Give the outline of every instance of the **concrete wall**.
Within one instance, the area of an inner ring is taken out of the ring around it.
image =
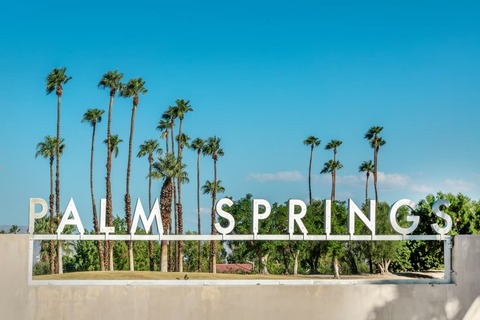
[[[454,239],[453,258],[454,284],[373,284],[327,285],[221,286],[154,286],[132,285],[121,286],[59,285],[28,285],[28,235],[0,235],[0,318],[5,319],[277,319],[462,319],[480,319],[480,236],[459,236]]]

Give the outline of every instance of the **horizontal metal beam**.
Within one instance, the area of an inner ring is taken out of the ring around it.
[[[32,240],[68,240],[72,241],[85,240],[101,240],[124,241],[128,240],[137,241],[145,241],[149,240],[158,241],[162,240],[173,241],[207,241],[211,240],[226,241],[398,241],[413,240],[436,241],[443,241],[452,238],[448,235],[357,235],[305,235],[300,234],[290,235],[268,235],[262,234],[254,235],[252,234],[238,235],[231,234],[227,235],[139,235],[120,235],[114,234],[86,235],[76,234],[72,235],[64,234],[35,234],[30,236]]]

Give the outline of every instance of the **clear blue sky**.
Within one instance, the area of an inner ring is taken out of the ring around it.
[[[117,69],[125,75],[125,80],[142,76],[149,92],[140,98],[134,137],[135,154],[143,140],[160,137],[156,125],[162,113],[177,99],[189,99],[194,111],[185,117],[184,130],[191,138],[219,136],[225,153],[218,163],[219,176],[226,190],[225,195],[237,199],[249,193],[272,202],[283,202],[293,197],[308,201],[308,171],[309,149],[301,142],[311,134],[323,140],[314,157],[313,195],[316,199],[330,196],[330,176],[319,174],[323,164],[333,155],[323,147],[331,139],[343,140],[337,156],[344,166],[338,173],[337,199],[353,198],[359,204],[364,198],[364,179],[357,169],[362,161],[372,159],[373,151],[363,136],[372,125],[384,126],[382,136],[387,141],[379,156],[379,191],[381,200],[391,202],[405,197],[417,201],[436,191],[462,193],[479,200],[480,154],[478,127],[480,99],[480,6],[477,1],[344,1],[335,3],[331,1],[83,1],[72,3],[48,1],[10,1],[3,3],[0,15],[0,78],[2,118],[0,148],[0,224],[27,225],[29,197],[49,198],[48,160],[34,157],[36,144],[56,131],[56,95],[45,95],[45,77],[55,67],[67,67],[67,73],[74,78],[63,88],[61,128],[67,145],[61,161],[62,207],[73,197],[86,227],[91,228],[91,211],[89,181],[89,160],[91,128],[79,122],[88,108],[108,109],[108,92],[96,87],[104,72]],[[123,214],[131,100],[117,97],[114,104],[112,128],[124,141],[113,164],[114,213]],[[191,182],[183,188],[186,229],[196,230],[196,153],[186,150],[185,158]],[[95,165],[95,187],[97,200],[105,196],[104,186],[106,151],[101,141],[106,137],[106,116],[98,128]],[[147,203],[147,158],[133,158],[131,195]],[[213,177],[213,161],[205,156],[201,161],[202,182]],[[209,227],[209,197],[202,197],[204,231]],[[158,181],[153,189],[157,198],[161,186]]]

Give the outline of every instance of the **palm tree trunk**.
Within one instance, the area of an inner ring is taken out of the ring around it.
[[[110,95],[109,110],[108,114],[107,135],[107,148],[106,181],[106,212],[107,226],[113,226],[112,199],[111,188],[111,171],[112,163],[111,140],[111,122],[112,114],[113,100],[115,92],[110,91]],[[113,241],[105,241],[105,266],[107,270],[113,271]]]
[[[172,180],[168,177],[164,182],[162,186],[160,197],[161,212],[162,216],[163,230],[164,234],[167,234],[168,226],[171,225],[171,213],[172,191]],[[160,271],[163,272],[168,272],[168,254],[167,241],[162,239],[161,244],[161,248]]]
[[[49,229],[49,233],[52,234],[54,233],[54,189],[53,182],[54,184],[53,173],[53,155],[50,159],[50,185],[49,208],[50,214]],[[52,239],[49,243],[49,251],[50,273],[53,274],[55,273],[55,265],[56,267],[55,259],[55,243]]]
[[[366,178],[365,193],[365,203],[367,206],[368,200],[368,184],[369,178],[369,174],[367,171]]]
[[[217,173],[216,164],[217,160],[215,158],[214,160],[214,186],[212,196],[212,200],[211,221],[211,233],[212,235],[216,235],[215,223],[216,223],[215,207],[217,188]],[[210,245],[210,272],[212,273],[216,273],[216,242],[215,240],[211,240]]]
[[[331,173],[332,177],[332,181],[331,184],[332,182],[331,195],[331,201],[334,202],[335,200],[335,169],[333,169]]]
[[[177,180],[178,196],[178,202],[176,206],[177,207],[178,227],[178,234],[183,235],[183,215],[181,195],[181,190],[182,178],[181,173]],[[178,160],[181,169],[182,161],[183,142],[182,139],[182,130],[183,120],[184,119],[180,118],[179,130],[178,155]],[[183,272],[183,242],[181,241],[177,241],[178,245],[177,258],[178,269],[176,270],[179,272]]]
[[[202,234],[201,233],[201,224],[200,203],[200,150],[201,152],[200,148],[198,151],[197,158],[197,208],[198,214],[197,219],[198,231],[198,235]],[[197,267],[197,271],[201,273],[201,241],[198,241],[198,250]]]
[[[377,177],[378,171],[378,149],[377,142],[375,142],[374,155],[374,181],[375,199],[378,204],[378,194],[377,185],[377,181],[378,175]]]
[[[152,173],[152,169],[153,155],[151,152],[149,155],[149,190],[149,210],[151,211],[152,207],[151,196],[151,191],[152,179],[151,177]],[[150,271],[154,271],[155,268],[154,263],[154,244],[152,240],[150,240],[149,243],[149,259]],[[149,234],[153,234],[153,225],[150,229],[150,230]]]
[[[61,98],[61,94],[58,93],[58,86],[57,89],[57,132],[56,141],[56,167],[55,192],[56,211],[57,221],[57,225],[61,224],[60,223],[60,130]],[[62,254],[62,241],[58,241],[58,273],[61,274],[63,273]]]
[[[309,174],[308,178],[309,188],[309,203],[311,206],[312,202],[312,198],[311,183],[311,175],[312,163],[314,147],[312,144],[311,149],[309,165]]]
[[[133,105],[131,119],[131,123],[129,141],[128,163],[127,166],[126,188],[125,201],[125,213],[127,228],[127,232],[130,232],[131,224],[132,224],[131,219],[131,201],[129,187],[130,182],[131,164],[132,145],[133,141],[134,128],[134,124],[136,108],[135,102]],[[128,241],[129,263],[129,267],[130,271],[134,271],[134,266],[133,245],[133,241]]]
[[[172,180],[173,194],[172,202],[174,214],[174,234],[178,234],[178,220],[176,204],[177,202],[177,196],[176,189],[175,180]],[[178,246],[178,242],[176,241],[174,242],[175,250],[175,259],[173,259],[174,255],[173,256],[172,242],[170,242],[170,262],[173,266],[169,269],[172,271],[177,271],[178,269],[177,261]],[[175,156],[174,129],[174,118],[172,118],[171,138],[172,148],[172,155]]]
[[[93,221],[94,229],[96,234],[100,234],[97,213],[94,193],[93,174],[94,151],[94,145],[96,129],[96,125],[94,123],[93,127],[92,138],[91,150],[90,169],[90,183],[91,195],[92,207]],[[101,271],[105,271],[104,260],[102,249],[102,245],[101,241],[95,241],[98,252]]]

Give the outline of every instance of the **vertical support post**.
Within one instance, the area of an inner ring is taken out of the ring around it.
[[[28,283],[30,286],[32,279],[33,281],[33,255],[34,241],[32,237],[30,237],[29,240],[28,260],[28,264],[27,269],[28,267],[27,273],[28,279]]]
[[[451,283],[452,279],[451,274],[452,276],[452,249],[453,245],[451,236],[446,236],[443,242],[444,242],[444,279],[446,283]]]

